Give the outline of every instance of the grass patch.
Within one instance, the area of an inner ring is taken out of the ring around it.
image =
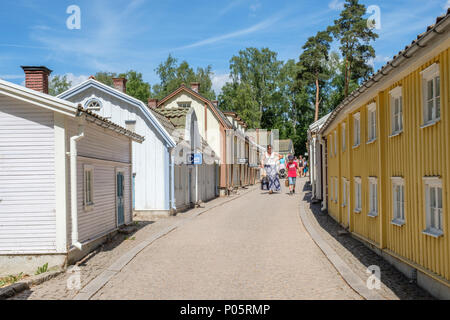
[[[9,275],[5,277],[0,277],[0,288],[5,286],[10,285],[24,278],[26,275],[25,276],[22,272],[17,275]]]
[[[42,266],[37,268],[36,273],[35,271],[35,275],[38,275],[44,273],[48,271],[48,263],[47,263]]]

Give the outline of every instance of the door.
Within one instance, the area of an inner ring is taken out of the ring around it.
[[[116,190],[117,216],[117,225],[119,226],[123,225],[125,221],[124,212],[124,176],[123,172],[117,172],[116,177]]]

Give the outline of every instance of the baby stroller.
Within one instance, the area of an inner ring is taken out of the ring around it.
[[[281,166],[280,167],[278,172],[280,180],[281,179],[286,179],[287,177],[286,165],[283,163],[279,165]]]
[[[269,190],[269,181],[267,176],[263,176],[265,177],[262,177],[261,182],[261,190]]]

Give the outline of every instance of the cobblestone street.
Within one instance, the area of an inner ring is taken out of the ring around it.
[[[122,255],[152,234],[176,222],[183,222],[179,227],[146,247],[94,295],[91,299],[363,299],[344,280],[306,231],[298,215],[300,206],[309,207],[307,190],[303,192],[305,179],[299,179],[296,196],[289,196],[283,185],[282,193],[270,195],[256,187],[241,191],[240,196],[234,196],[229,199],[218,199],[206,204],[206,209],[195,209],[175,217],[141,225],[140,230],[126,241],[122,235],[107,245],[97,254],[80,266],[82,286],[86,285]],[[333,247],[365,282],[368,276],[365,271],[367,265],[376,263],[381,266],[383,283],[380,293],[385,299],[405,299],[430,298],[389,265],[355,240],[346,238],[345,242],[331,242]],[[78,292],[66,289],[66,281],[70,274],[64,274],[19,295],[13,299],[73,299]],[[333,238],[327,232],[335,233],[339,226],[326,232],[321,226],[323,219],[314,209],[308,212],[324,238]],[[195,215],[208,209],[212,208],[200,215]]]

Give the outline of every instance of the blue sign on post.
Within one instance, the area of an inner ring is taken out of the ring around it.
[[[188,164],[191,165],[202,165],[202,153],[193,153],[188,155]]]

